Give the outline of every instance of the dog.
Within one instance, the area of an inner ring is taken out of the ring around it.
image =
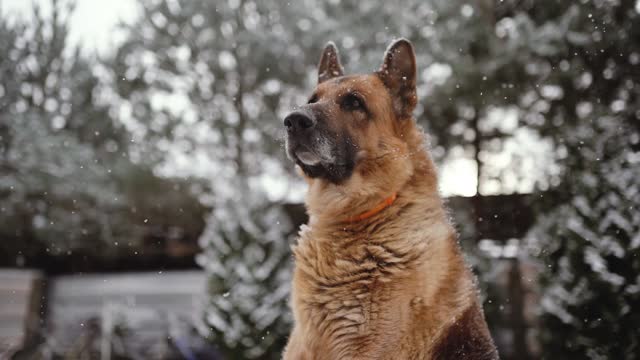
[[[287,156],[293,160],[308,184],[305,203],[309,217],[309,223],[301,227],[297,242],[293,247],[295,266],[292,284],[291,305],[294,317],[294,326],[284,353],[285,360],[386,359],[497,359],[498,354],[488,329],[478,295],[475,278],[463,258],[456,234],[438,191],[436,169],[427,149],[424,132],[415,124],[412,114],[417,102],[416,85],[416,60],[412,44],[403,38],[391,43],[384,56],[381,68],[370,74],[345,76],[336,46],[329,42],[322,53],[318,69],[318,85],[306,104],[284,117]]]

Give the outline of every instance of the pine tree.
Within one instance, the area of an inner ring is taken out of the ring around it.
[[[68,252],[85,245],[85,241],[90,237],[108,238],[112,228],[110,222],[105,222],[106,211],[119,207],[118,191],[109,180],[107,163],[117,159],[116,149],[123,149],[122,134],[108,115],[108,106],[93,100],[99,86],[89,62],[68,46],[68,19],[73,10],[59,2],[52,1],[52,14],[46,15],[34,6],[31,21],[17,20],[10,23],[5,17],[0,18],[0,37],[4,55],[0,61],[2,83],[0,95],[0,123],[2,139],[0,189],[2,225],[0,229],[12,250],[6,253],[29,256],[42,251],[54,255]],[[3,259],[12,264],[17,259]],[[94,249],[104,243],[90,245]]]
[[[227,359],[278,359],[286,341],[292,319],[287,305],[290,292],[291,259],[287,232],[291,227],[286,216],[279,205],[270,203],[259,191],[252,190],[244,181],[240,180],[234,183],[238,195],[224,203],[218,202],[208,219],[205,231],[200,238],[206,250],[200,256],[199,261],[209,273],[211,299],[206,315],[206,321],[211,330],[211,337]]]
[[[548,8],[538,3],[527,12],[533,21],[547,20],[547,30],[561,28],[563,36],[555,36],[553,53],[540,56],[554,68],[548,74],[543,95],[551,96],[545,110],[546,123],[541,124],[540,129],[555,141],[560,169],[560,182],[552,191],[557,195],[547,200],[555,206],[545,210],[527,241],[531,252],[541,263],[540,337],[543,358],[635,359],[640,349],[640,334],[637,325],[640,320],[640,291],[637,275],[640,271],[640,216],[637,207],[640,202],[640,114],[637,109],[640,104],[640,88],[635,76],[640,58],[640,15],[635,1],[568,3],[559,4],[551,1]]]
[[[49,14],[34,5],[29,21],[19,18],[10,20],[0,12],[0,51],[7,56],[0,57],[0,236],[7,241],[0,242],[0,265],[42,267],[41,257],[74,256],[74,254],[114,256],[140,245],[149,226],[154,226],[161,216],[153,217],[163,200],[170,204],[160,211],[164,218],[161,226],[178,228],[189,234],[200,233],[202,219],[185,219],[185,214],[199,214],[204,211],[184,182],[158,177],[146,161],[132,162],[130,158],[130,134],[116,118],[110,104],[111,94],[100,75],[104,70],[94,56],[84,55],[69,43],[68,28],[74,9],[65,2],[52,0]],[[166,196],[159,201],[151,191],[161,188]],[[143,221],[151,217],[149,225]]]
[[[637,125],[621,122],[603,113],[591,122],[574,130],[582,143],[580,155],[582,166],[572,168],[566,186],[572,189],[568,200],[541,218],[532,236],[536,241],[531,246],[544,265],[541,278],[541,338],[545,358],[634,359],[640,348],[639,332],[636,325],[640,320],[640,291],[637,276],[640,271],[640,216],[637,208],[640,203],[640,169],[639,165],[640,147],[640,130]]]

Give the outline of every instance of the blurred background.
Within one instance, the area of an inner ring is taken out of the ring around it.
[[[460,241],[479,278],[487,320],[503,359],[638,359],[640,351],[640,1],[636,0],[400,0],[396,1],[156,0],[65,1],[45,0],[0,0],[0,359],[278,359],[292,322],[287,305],[292,261],[289,247],[306,216],[302,203],[305,187],[284,155],[282,118],[294,105],[303,103],[315,83],[317,62],[324,43],[333,39],[341,50],[347,72],[371,72],[379,67],[384,49],[395,37],[407,37],[416,47],[419,71],[417,121],[425,128],[440,172],[440,185],[460,234]]]

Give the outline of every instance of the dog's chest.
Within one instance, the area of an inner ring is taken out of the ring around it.
[[[393,296],[394,289],[400,286],[412,259],[406,256],[390,245],[379,244],[363,236],[345,237],[333,242],[323,241],[307,237],[303,234],[295,250],[296,258],[296,279],[293,290],[297,319],[320,336],[326,335],[335,338],[347,339],[364,336],[372,323],[391,316],[393,311],[400,310],[389,305],[396,300]]]

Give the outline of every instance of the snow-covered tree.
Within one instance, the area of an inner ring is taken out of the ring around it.
[[[78,254],[108,256],[130,250],[141,243],[150,226],[156,226],[162,217],[164,229],[172,227],[186,233],[200,233],[202,219],[185,219],[185,214],[202,213],[202,207],[193,198],[189,186],[177,181],[158,177],[146,162],[134,163],[129,159],[130,136],[111,111],[109,91],[102,83],[97,59],[83,55],[68,42],[68,25],[74,10],[62,1],[51,1],[50,12],[43,11],[36,4],[27,18],[10,18],[0,12],[0,94],[0,238],[0,263],[5,265],[43,266],[33,260],[39,256],[56,256]],[[161,199],[154,197],[159,188],[166,196]]]
[[[640,9],[635,1],[564,3],[549,2],[536,3],[536,9],[529,12],[533,21],[546,22],[547,32],[556,38],[555,43],[539,44],[548,51],[539,58],[545,60],[550,68],[546,86],[541,86],[542,95],[547,98],[541,130],[554,139],[561,171],[561,181],[554,189],[549,201],[554,207],[544,209],[527,242],[531,252],[541,263],[540,339],[544,358],[635,359],[640,349],[640,331],[637,326],[640,318],[640,214],[637,207],[640,202],[640,89],[637,76],[640,59]]]
[[[622,121],[602,112],[592,121],[575,129],[574,135],[582,144],[580,155],[582,166],[572,168],[565,185],[571,189],[566,201],[540,218],[532,235],[531,248],[543,263],[541,281],[542,293],[540,305],[542,313],[540,330],[545,358],[634,359],[640,348],[639,332],[636,325],[640,320],[640,219],[640,182],[640,127]]]
[[[227,203],[218,202],[208,219],[205,231],[201,237],[205,250],[198,260],[210,274],[209,282],[211,294],[210,305],[206,314],[206,321],[211,330],[210,336],[228,359],[278,359],[290,328],[291,319],[287,305],[290,292],[290,273],[289,230],[291,226],[281,207],[264,198],[262,192],[253,189],[245,182],[239,180],[234,183],[237,192],[235,197],[226,199]]]
[[[0,216],[3,220],[0,232],[14,250],[10,252],[25,255],[42,250],[54,254],[64,253],[82,245],[83,241],[97,236],[109,239],[112,232],[107,211],[116,207],[123,199],[118,200],[118,192],[110,180],[105,162],[115,162],[122,149],[122,136],[109,117],[107,106],[94,101],[97,81],[88,62],[67,46],[67,22],[72,10],[54,0],[51,14],[43,14],[36,6],[29,22],[17,19],[11,22],[0,16],[0,44],[4,55],[0,59],[0,70],[2,82],[0,86],[0,150]],[[104,243],[90,245],[94,248]]]

